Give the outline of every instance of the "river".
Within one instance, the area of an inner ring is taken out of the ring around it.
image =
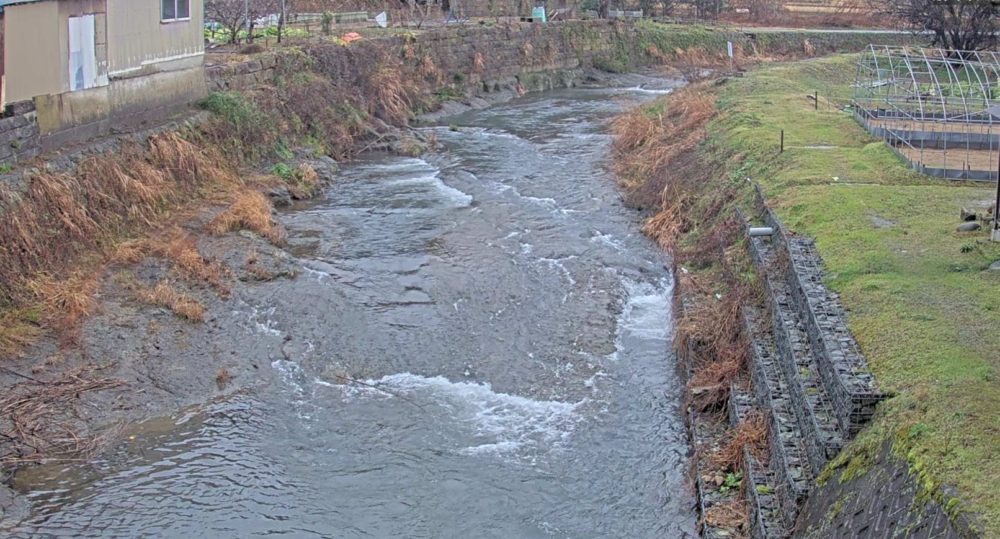
[[[268,338],[279,344],[253,389],[138,426],[125,441],[91,462],[43,466],[18,479],[17,486],[31,501],[30,517],[7,531],[11,536],[135,537],[316,537],[595,538],[694,537],[696,517],[687,471],[690,451],[681,412],[681,384],[670,355],[672,278],[667,257],[639,233],[639,215],[625,207],[606,168],[610,141],[605,122],[622,109],[677,85],[671,81],[648,79],[645,88],[575,89],[542,93],[448,119],[448,125],[422,128],[437,139],[439,148],[417,159],[373,153],[342,167],[340,179],[319,198],[280,214],[289,235],[288,250],[302,270],[295,280],[261,284],[253,296],[231,300],[232,321],[244,323],[247,339]]]

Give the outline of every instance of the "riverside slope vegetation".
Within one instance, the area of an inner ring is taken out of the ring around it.
[[[984,536],[1000,536],[1000,498],[994,494],[1000,468],[1000,431],[996,419],[1000,396],[996,380],[1000,357],[1000,274],[986,268],[1000,257],[1000,245],[986,241],[984,235],[955,232],[960,208],[981,205],[993,192],[983,185],[936,180],[914,173],[855,122],[848,110],[854,55],[762,67],[741,78],[689,88],[620,117],[616,125],[616,160],[619,177],[636,205],[656,208],[645,232],[675,253],[681,287],[700,299],[712,321],[727,321],[739,301],[751,301],[760,290],[745,252],[738,223],[731,218],[734,207],[751,208],[753,196],[750,180],[759,184],[768,203],[791,232],[813,238],[826,267],[825,285],[837,293],[848,312],[848,323],[882,388],[890,393],[872,423],[820,473],[818,481],[846,481],[864,475],[887,443],[895,456],[905,461],[919,484],[919,495],[936,500],[952,517],[969,516]],[[680,318],[678,343],[692,337],[719,343],[717,359],[694,373],[696,385],[735,378],[746,358],[712,326]],[[819,108],[805,96],[820,90]],[[785,152],[779,153],[780,130],[785,130]]]

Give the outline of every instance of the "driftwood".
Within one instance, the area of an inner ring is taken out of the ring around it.
[[[80,396],[85,393],[110,389],[124,385],[126,381],[100,376],[100,372],[108,368],[89,365],[67,372],[52,380],[44,380],[17,374],[26,381],[14,385],[0,400],[0,465],[11,465],[56,460],[70,460],[85,458],[98,450],[111,435],[110,430],[99,436],[88,432],[78,410]]]

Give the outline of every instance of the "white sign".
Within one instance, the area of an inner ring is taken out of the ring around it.
[[[733,44],[731,41],[727,41],[727,48],[728,56],[729,58],[733,58],[734,54],[733,48]]]
[[[375,16],[375,21],[378,26],[382,28],[387,28],[387,15],[384,11]]]

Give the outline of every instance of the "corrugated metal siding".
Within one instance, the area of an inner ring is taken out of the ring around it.
[[[204,52],[203,21],[203,0],[191,0],[191,20],[172,22],[160,22],[160,0],[108,0],[108,44],[109,72],[111,76],[127,76],[149,71],[170,69],[175,65],[183,66],[201,62]]]
[[[59,93],[68,89],[68,66],[67,62],[68,46],[62,47],[67,40],[61,36],[69,30],[62,27],[57,2],[51,1],[16,6],[5,10],[5,61],[7,102],[14,102],[30,99],[37,95]]]

